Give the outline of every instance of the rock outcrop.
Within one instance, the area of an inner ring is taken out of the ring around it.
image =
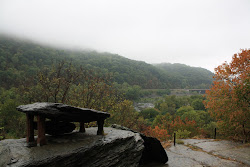
[[[85,132],[84,123],[88,123],[96,120],[98,126],[97,135],[103,135],[104,131],[103,130],[104,120],[109,117],[110,117],[110,113],[94,110],[92,109],[75,107],[68,105],[60,103],[39,102],[31,104],[17,106],[18,111],[26,113],[26,131],[27,129],[26,135],[27,143],[31,146],[36,146],[34,143],[34,129],[38,129],[37,145],[41,146],[46,144],[46,138],[45,134],[58,135],[60,134],[72,132],[75,128],[74,124],[70,122],[80,122],[80,132]],[[34,117],[36,117],[37,122],[34,122]],[[50,122],[45,120],[50,119]]]
[[[59,136],[47,136],[47,145],[40,147],[26,147],[26,139],[11,139],[0,141],[0,166],[14,166],[33,167],[40,166],[53,167],[57,166],[64,167],[74,167],[78,166],[91,167],[133,167],[138,166],[144,149],[144,141],[139,134],[128,131],[111,128],[104,128],[106,136],[96,135],[97,128],[86,128],[86,133],[80,133],[76,132]]]
[[[125,130],[140,134],[141,137],[144,141],[143,146],[144,144],[144,148],[141,159],[140,158],[140,163],[141,165],[145,164],[154,163],[152,162],[157,163],[164,164],[168,161],[168,157],[166,152],[164,148],[162,146],[159,140],[155,138],[146,136],[143,134],[137,132],[125,127],[115,124],[114,123],[111,127],[118,129]]]
[[[17,107],[17,110],[23,112],[27,114],[38,115],[42,115],[47,118],[52,120],[70,122],[83,122],[87,123],[89,122],[101,120],[105,120],[106,118],[110,117],[110,113],[95,110],[86,108],[80,108],[60,103],[52,103],[44,102],[40,103],[39,102],[35,103],[26,105],[21,105]]]
[[[164,163],[168,162],[168,158],[167,154],[165,150],[162,146],[159,140],[155,138],[151,137],[148,137],[142,134],[140,134],[144,141],[144,143],[143,143],[145,148],[144,148],[140,162],[140,164],[144,164],[155,163],[166,164]]]

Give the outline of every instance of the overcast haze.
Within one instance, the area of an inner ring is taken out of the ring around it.
[[[186,64],[191,66],[207,68],[211,71],[216,67],[226,61],[230,61],[233,54],[238,52],[242,49],[250,48],[250,0],[158,0],[60,0],[0,0],[0,33],[9,34],[30,39],[48,44],[88,49],[93,49],[98,51],[115,53],[133,60],[140,60],[149,63],[160,63],[165,62]]]

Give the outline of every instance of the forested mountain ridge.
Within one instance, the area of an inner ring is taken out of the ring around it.
[[[157,67],[163,70],[168,73],[171,78],[178,78],[182,83],[182,87],[184,87],[186,85],[196,85],[195,89],[196,88],[208,88],[210,84],[211,86],[211,81],[213,77],[214,74],[208,70],[203,68],[197,67],[192,67],[184,64],[174,63],[176,64],[166,63],[163,63],[159,64],[155,64],[155,67]]]
[[[89,69],[99,70],[103,73],[112,73],[114,81],[120,84],[125,82],[131,85],[138,85],[144,88],[150,89],[169,88],[173,89],[176,88],[208,88],[212,82],[212,74],[210,71],[200,68],[189,67],[184,69],[185,65],[181,65],[180,69],[178,69],[180,65],[171,65],[172,69],[170,68],[166,69],[165,66],[157,65],[156,66],[140,61],[131,60],[115,54],[107,53],[101,53],[94,51],[76,51],[59,49],[33,43],[18,39],[8,38],[10,37],[0,36],[0,75],[1,81],[0,86],[8,89],[14,86],[16,87],[19,83],[18,81],[25,77],[35,75],[42,68],[46,66],[50,67],[54,63],[62,61],[69,61],[74,64],[82,66]]]

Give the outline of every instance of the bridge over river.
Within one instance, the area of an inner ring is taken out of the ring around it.
[[[171,91],[171,95],[173,93],[174,95],[174,92],[182,92],[187,94],[191,94],[197,92],[195,93],[201,94],[205,94],[207,90],[211,90],[209,89],[170,89]]]

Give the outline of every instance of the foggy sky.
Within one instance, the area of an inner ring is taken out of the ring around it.
[[[164,62],[175,63],[181,63],[197,67],[202,67],[213,71],[214,68],[226,61],[230,62],[233,54],[238,52],[242,49],[250,48],[250,0],[143,0],[0,0],[0,33],[14,35],[18,37],[23,37],[44,43],[72,48],[95,49],[93,50],[115,53],[133,60],[140,60],[149,63],[160,63]]]

